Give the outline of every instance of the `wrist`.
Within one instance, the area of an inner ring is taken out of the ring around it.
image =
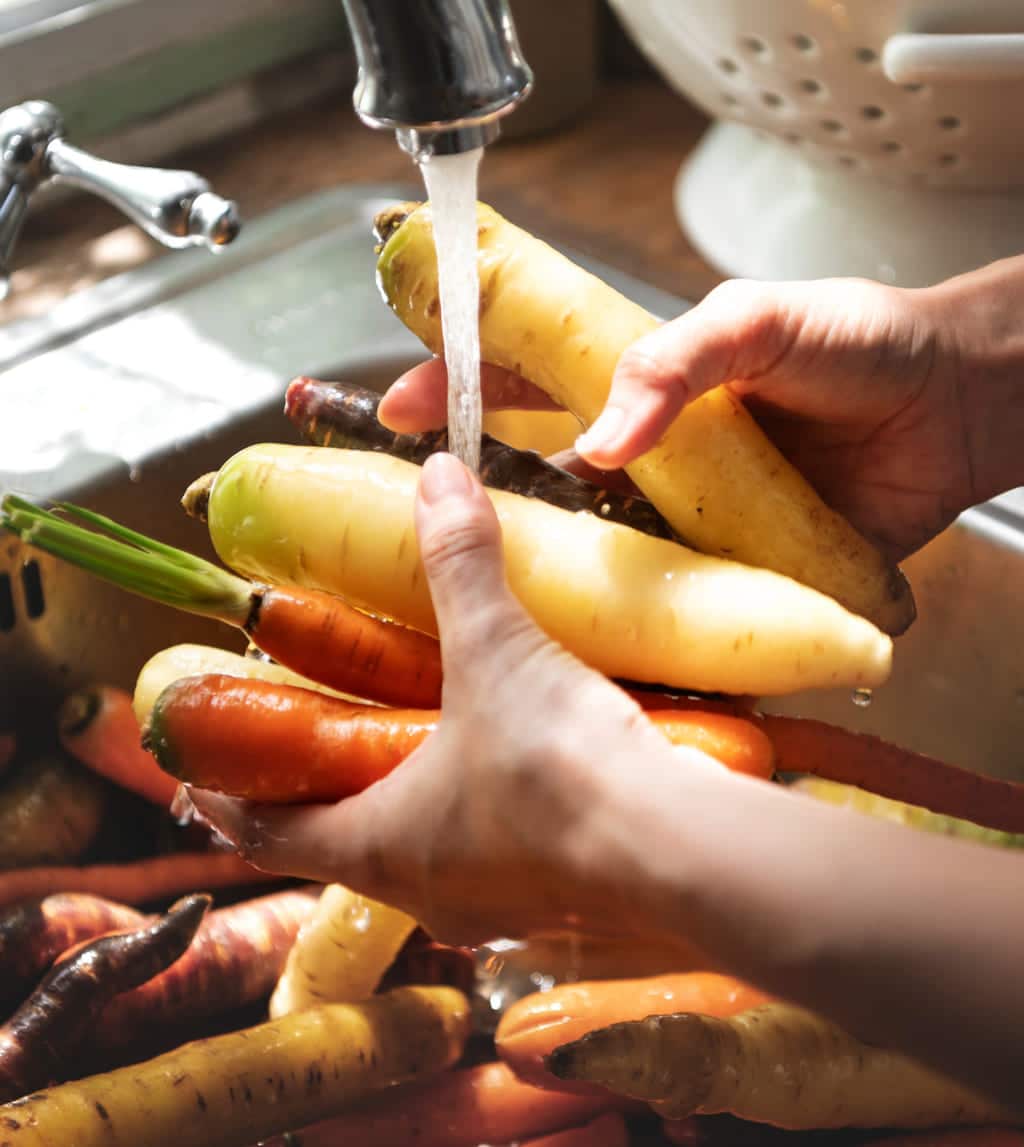
[[[999,262],[928,289],[927,293],[936,310],[936,322],[951,333],[957,365],[957,385],[967,453],[971,464],[975,502],[981,502],[1024,483],[1024,450],[1020,449],[1024,428],[1024,266],[1024,256]]]

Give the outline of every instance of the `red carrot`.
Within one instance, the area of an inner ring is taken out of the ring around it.
[[[363,1144],[378,1147],[475,1147],[481,1144],[510,1144],[578,1125],[610,1110],[634,1110],[638,1107],[608,1094],[586,1096],[538,1089],[518,1080],[506,1065],[494,1062],[447,1072],[423,1081],[394,1087],[362,1103],[340,1117],[317,1124],[300,1132],[303,1147],[335,1147],[339,1144]],[[276,1138],[265,1147],[284,1147],[282,1140]]]
[[[105,1007],[91,1034],[94,1043],[105,1048],[123,1047],[143,1035],[246,1006],[270,995],[296,936],[315,908],[316,897],[311,890],[298,889],[278,893],[215,910],[204,919],[185,954],[165,971],[132,990],[119,995]]]
[[[160,765],[182,782],[265,803],[336,801],[361,791],[391,771],[436,728],[441,715],[435,710],[405,710],[360,706],[295,686],[212,674],[180,679],[163,690],[153,707],[146,741]],[[696,746],[714,754],[726,767],[764,777],[772,775],[772,753],[769,741],[755,724],[726,715],[671,712],[647,714],[673,744]]]
[[[142,923],[142,915],[128,906],[95,896],[79,893],[63,893],[10,906],[0,914],[0,1007],[5,1009],[21,1002],[56,958],[72,946],[112,931],[136,927]]]
[[[160,769],[153,757],[141,746],[141,731],[133,711],[131,698],[125,691],[109,686],[99,685],[71,694],[62,705],[58,718],[58,732],[64,748],[83,764],[97,773],[161,806],[169,807],[177,787],[176,782]]]
[[[967,820],[984,827],[1012,833],[1024,833],[1024,784],[988,777],[891,744],[873,736],[854,732],[811,719],[765,714],[757,720],[775,747],[776,767],[781,772],[807,773],[865,789],[875,794],[929,809],[936,813]]]
[[[257,870],[233,853],[196,852],[172,854],[128,863],[77,867],[73,866],[39,867],[0,873],[0,908],[28,899],[44,897],[61,892],[89,893],[133,905],[153,903],[198,889],[208,891],[274,881],[280,878]]]

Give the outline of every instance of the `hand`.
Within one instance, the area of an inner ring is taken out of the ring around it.
[[[685,405],[715,386],[727,384],[739,395],[777,445],[829,503],[892,558],[901,559],[938,533],[965,508],[1015,484],[992,465],[992,414],[967,387],[969,377],[992,374],[1010,309],[1019,312],[1024,290],[995,281],[997,274],[1023,276],[1024,259],[947,284],[943,289],[900,290],[867,281],[831,280],[814,283],[761,284],[744,281],[725,282],[695,308],[636,343],[621,357],[603,415],[576,444],[583,461],[607,471],[622,467],[651,447]],[[411,432],[444,424],[444,364],[435,361],[416,368],[393,386],[380,405],[380,416],[392,429]],[[529,384],[494,366],[483,373],[485,403],[491,409],[553,409],[552,401]],[[1023,427],[1019,421],[1005,451],[1015,451]],[[1024,358],[1016,347],[1016,381],[1024,377]]]
[[[635,867],[626,860],[629,829],[615,785],[622,782],[644,793],[658,789],[659,777],[729,783],[730,775],[701,753],[670,747],[624,692],[544,637],[505,584],[499,524],[483,488],[453,457],[438,454],[425,465],[415,512],[419,543],[439,625],[444,671],[443,716],[438,730],[393,773],[358,796],[329,807],[258,808],[208,793],[193,793],[194,805],[258,866],[279,873],[343,884],[408,911],[444,941],[466,943],[570,925],[589,931],[645,932],[650,927],[628,877]]]

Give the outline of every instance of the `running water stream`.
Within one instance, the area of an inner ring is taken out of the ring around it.
[[[420,165],[430,204],[437,255],[444,352],[448,370],[448,410],[449,450],[474,472],[478,471],[482,425],[482,405],[480,391],[479,282],[477,260],[477,179],[482,148],[461,154],[437,156],[424,160]]]

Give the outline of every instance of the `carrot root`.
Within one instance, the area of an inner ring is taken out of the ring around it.
[[[133,905],[145,905],[199,889],[207,891],[275,881],[280,878],[256,869],[232,853],[197,852],[173,854],[129,863],[79,867],[71,866],[39,867],[0,873],[0,908],[28,899],[43,897],[62,892],[88,893]]]

